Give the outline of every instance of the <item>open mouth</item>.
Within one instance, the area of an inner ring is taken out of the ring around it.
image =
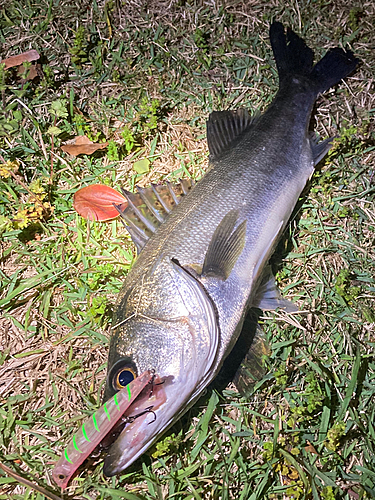
[[[150,383],[146,385],[131,405],[126,410],[116,426],[111,430],[101,442],[99,452],[110,453],[111,446],[125,433],[133,436],[132,444],[136,444],[137,439],[137,432],[142,424],[146,421],[150,426],[157,418],[155,411],[166,401],[166,397],[164,389],[164,383],[158,375],[154,375]]]
[[[83,424],[80,430],[75,433],[72,440],[55,466],[52,475],[55,483],[63,489],[67,487],[68,483],[76,473],[80,465],[89,457],[109,448],[119,435],[127,431],[128,427],[132,429],[133,435],[138,423],[149,419],[148,423],[152,423],[156,416],[154,410],[161,406],[166,400],[163,383],[159,376],[154,374],[152,370],[148,370],[135,379],[110,399]]]
[[[167,400],[164,383],[168,384],[169,380],[161,380],[158,375],[155,375],[151,389],[146,387],[124,415],[125,421],[125,425],[120,433],[116,433],[115,439],[112,440],[104,461],[103,473],[108,477],[118,474],[128,466],[130,457],[132,462],[140,455],[139,451],[150,444],[149,438],[154,435],[159,425],[157,411]]]

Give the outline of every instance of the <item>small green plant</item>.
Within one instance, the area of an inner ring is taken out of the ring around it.
[[[139,113],[140,120],[144,127],[145,131],[151,131],[156,128],[157,128],[158,120],[160,112],[160,101],[157,99],[152,99],[150,102],[147,97],[143,97],[140,104]]]
[[[364,143],[359,137],[359,131],[358,127],[354,126],[345,127],[340,130],[340,135],[334,139],[332,146],[327,155],[327,162],[328,162],[335,158],[342,152],[346,150],[349,150],[353,152],[358,153],[364,148]]]
[[[16,161],[12,161],[8,160],[5,164],[0,164],[0,177],[6,179],[10,177],[17,172],[19,167],[19,163]]]
[[[108,159],[111,161],[119,161],[119,151],[117,143],[113,140],[109,140],[111,141],[108,141],[107,154]]]
[[[113,264],[107,263],[97,266],[96,267],[96,272],[91,275],[87,280],[88,285],[92,291],[96,291],[101,285],[105,285],[108,281],[109,277],[114,273],[115,267]]]
[[[52,101],[52,102],[49,109],[50,114],[58,119],[59,118],[68,118],[67,99],[62,98]]]
[[[324,500],[335,500],[336,498],[334,491],[332,486],[325,486],[322,491],[321,494],[321,498]]]
[[[3,192],[10,192],[17,197],[17,201],[4,207],[6,212],[2,214],[0,226],[2,232],[12,229],[18,230],[22,230],[33,224],[37,224],[48,219],[53,212],[54,208],[48,200],[50,190],[49,179],[44,177],[35,180],[28,186],[25,185],[18,173],[19,165],[18,161],[8,161],[0,166],[0,177],[5,180],[0,181],[4,183]],[[22,202],[19,200],[24,199],[24,189],[28,192],[27,198]]]
[[[346,302],[351,303],[357,298],[361,291],[361,286],[352,286],[351,281],[351,274],[349,270],[344,268],[340,272],[336,279],[335,288],[337,294],[344,298]]]
[[[327,440],[325,441],[325,445],[329,450],[333,451],[337,451],[340,445],[340,441],[341,439],[345,434],[345,430],[346,426],[345,422],[341,421],[335,424],[332,428],[328,430],[327,435]]]
[[[136,141],[132,132],[128,126],[125,126],[123,130],[121,131],[121,135],[124,140],[124,145],[126,152],[126,154],[129,154],[133,149],[136,143]]]
[[[74,38],[74,45],[68,49],[72,57],[71,59],[73,64],[75,64],[79,68],[88,61],[88,55],[87,51],[88,49],[87,36],[86,29],[82,26],[80,26],[75,33]]]
[[[276,380],[277,385],[281,386],[285,386],[287,382],[288,378],[287,369],[285,363],[284,364],[280,364],[277,370],[275,371],[274,376]]]
[[[311,371],[305,376],[305,390],[300,395],[300,401],[296,402],[296,406],[290,408],[291,416],[286,423],[293,429],[298,422],[308,422],[313,419],[316,413],[321,411],[324,399],[324,395],[320,386],[320,383],[316,376],[315,372]]]
[[[289,484],[288,493],[292,498],[300,498],[304,492],[304,484],[297,469],[292,462],[296,463],[294,457],[297,457],[301,453],[298,447],[300,439],[297,434],[279,435],[277,447],[275,449],[273,442],[267,441],[263,443],[263,450],[262,457],[265,463],[275,459],[277,460],[272,463],[272,466],[275,472],[283,476],[284,484]]]
[[[209,45],[209,34],[205,32],[202,29],[198,28],[195,30],[194,37],[194,41],[197,47],[203,51],[205,52],[208,51]]]
[[[292,480],[289,487],[287,488],[286,493],[287,496],[292,499],[299,499],[304,497],[305,496],[305,492],[304,487],[302,480],[297,480],[299,481]]]
[[[102,138],[102,132],[97,130],[93,130],[93,128],[86,120],[81,114],[76,113],[73,117],[73,123],[76,129],[77,135],[84,135],[93,142],[97,142]]]
[[[92,304],[90,308],[89,308],[87,312],[87,316],[93,320],[94,322],[98,324],[102,322],[103,317],[107,310],[108,304],[108,300],[106,296],[98,296],[92,298]]]
[[[25,80],[28,78],[32,64],[31,62],[27,61],[25,61],[21,66],[19,75],[21,79]]]
[[[183,440],[182,431],[177,435],[173,433],[157,443],[156,446],[156,451],[152,452],[152,457],[155,458],[161,457],[170,454],[175,453],[178,448]]]
[[[272,442],[270,441],[265,441],[267,442],[263,443],[263,454],[262,452],[263,460],[266,462],[271,460],[273,456],[274,452],[274,447]]]

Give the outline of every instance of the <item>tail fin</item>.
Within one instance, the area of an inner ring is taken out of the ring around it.
[[[283,25],[278,22],[273,22],[270,28],[270,39],[279,75],[280,85],[294,77],[303,76],[307,77],[311,83],[312,89],[316,94],[321,93],[328,89],[351,73],[356,67],[359,61],[350,50],[345,51],[340,48],[330,49],[322,59],[313,67],[313,52],[298,35],[288,28],[285,35]]]

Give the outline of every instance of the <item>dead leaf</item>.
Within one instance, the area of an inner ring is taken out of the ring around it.
[[[99,184],[83,187],[74,194],[73,205],[74,209],[83,217],[88,220],[105,221],[113,219],[119,216],[119,212],[112,204],[121,205],[121,210],[125,210],[127,205],[126,198],[121,194],[109,186]]]
[[[305,446],[305,451],[314,454],[319,455],[319,454],[316,449],[312,444],[311,442],[307,440],[307,446]]]
[[[41,65],[39,64],[38,64],[30,66],[27,70],[26,77],[26,81],[30,81],[41,75],[42,73]],[[18,76],[23,76],[25,72],[25,68],[23,66],[19,66],[17,72]]]
[[[102,143],[94,143],[90,141],[88,137],[84,136],[77,136],[74,141],[68,144],[62,145],[61,148],[64,152],[66,152],[72,156],[77,156],[81,154],[91,155],[98,150],[104,149],[108,146],[108,142]]]
[[[27,62],[31,62],[36,60],[40,58],[40,57],[39,53],[35,50],[33,49],[18,55],[9,57],[9,58],[2,60],[1,61],[2,64],[5,64],[5,69],[21,65],[22,64],[27,61]]]
[[[79,145],[89,144],[93,144],[93,143],[88,137],[84,135],[79,135],[81,136],[76,136],[74,140],[74,144]]]

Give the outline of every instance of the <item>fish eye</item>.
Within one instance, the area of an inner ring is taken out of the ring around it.
[[[118,391],[122,389],[135,379],[137,376],[137,372],[136,368],[133,363],[126,360],[122,359],[113,366],[109,379],[110,383],[115,391]]]

